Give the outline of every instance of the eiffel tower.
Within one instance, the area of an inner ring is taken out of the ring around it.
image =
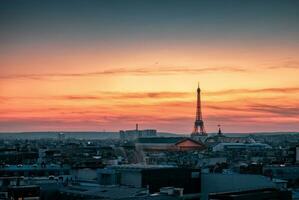
[[[196,114],[196,118],[194,124],[194,128],[192,133],[191,136],[198,136],[203,135],[201,136],[206,136],[207,134],[204,127],[204,123],[202,118],[201,101],[201,97],[200,95],[201,91],[198,83],[197,94],[197,101]]]

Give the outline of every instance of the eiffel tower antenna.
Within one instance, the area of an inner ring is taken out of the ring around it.
[[[196,114],[196,118],[194,123],[194,127],[193,131],[191,135],[207,135],[206,130],[205,132],[204,124],[202,116],[201,101],[201,91],[200,86],[198,81],[197,96],[197,101]]]

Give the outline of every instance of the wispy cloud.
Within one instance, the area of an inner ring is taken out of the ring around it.
[[[84,78],[101,76],[118,75],[148,76],[153,75],[164,75],[187,74],[196,74],[200,73],[221,72],[244,73],[249,71],[248,67],[240,66],[213,66],[201,67],[179,66],[148,66],[144,67],[137,67],[133,68],[129,67],[123,67],[107,70],[93,71],[89,72],[71,73],[39,73],[17,74],[6,74],[0,75],[0,79],[24,79],[39,80],[57,78]],[[275,64],[263,66],[261,68],[270,70],[275,69],[299,69],[299,61],[295,60],[288,60],[278,63],[280,64]]]
[[[156,100],[160,99],[185,98],[192,97],[193,93],[185,92],[166,92],[168,91],[162,92],[164,91],[158,92],[110,92],[100,91],[102,92],[97,92],[91,95],[87,94],[86,95],[82,94],[65,95],[51,96],[37,96],[33,97],[25,96],[12,96],[8,97],[0,96],[0,101],[2,100],[4,101],[16,99],[17,101],[18,99],[25,100],[33,100],[31,99],[38,100],[72,100],[76,101],[85,100],[100,100],[104,99],[108,100],[119,99],[117,100],[134,99],[156,99]]]
[[[94,100],[101,99],[136,99],[151,98],[155,99],[170,98],[181,98],[188,97],[192,94],[191,93],[183,92],[170,92],[164,91],[166,92],[161,91],[163,92],[102,92],[96,95],[91,96],[89,95],[64,95],[55,97],[55,95],[53,98],[67,99],[72,100],[90,100],[96,99]]]
[[[31,99],[38,100],[72,100],[90,100],[113,99],[142,99],[146,98],[153,99],[170,99],[174,98],[176,99],[180,98],[183,99],[187,98],[189,99],[195,97],[195,92],[172,92],[168,91],[150,92],[123,92],[99,91],[87,94],[69,94],[53,96],[0,96],[0,101],[5,101],[21,99],[22,100],[33,100]],[[287,87],[285,88],[272,88],[250,89],[234,89],[214,91],[203,91],[203,96],[217,96],[228,95],[232,97],[233,99],[234,95],[251,94],[272,94],[276,95],[287,94],[295,94],[299,93],[299,87]],[[273,100],[274,98],[273,96],[268,99],[261,97],[257,99]]]
[[[217,105],[219,106],[211,105],[207,105],[206,108],[212,110],[219,111],[223,111],[224,113],[228,112],[235,113],[246,113],[245,115],[249,115],[248,113],[253,113],[256,117],[258,113],[265,116],[268,113],[273,115],[274,116],[285,116],[294,117],[299,116],[299,104],[290,105],[286,104],[278,105],[271,105],[264,103],[258,103],[250,102],[244,105],[240,104],[224,105]]]
[[[295,105],[278,105],[260,104],[254,104],[249,106],[250,110],[252,110],[258,112],[263,112],[270,113],[275,115],[293,117],[299,117],[299,104]]]
[[[298,93],[299,91],[299,87],[288,87],[284,88],[271,88],[253,89],[235,89],[216,91],[207,92],[204,94],[213,96],[218,95],[225,95],[242,94],[247,94],[264,93]]]
[[[162,75],[187,74],[201,73],[216,72],[245,72],[246,70],[240,67],[226,67],[228,66],[220,67],[187,67],[182,66],[178,67],[146,67],[130,69],[131,68],[120,68],[108,70],[96,71],[92,72],[72,73],[47,73],[41,74],[14,74],[0,75],[0,79],[28,79],[37,80],[53,78],[70,78],[91,77],[113,75],[132,75],[139,76],[158,75]]]
[[[148,102],[141,103],[131,102],[130,101],[102,103],[80,105],[76,104],[62,107],[58,104],[55,108],[55,104],[43,109],[42,104],[27,108],[4,108],[0,109],[0,112],[8,114],[2,114],[2,117],[11,116],[27,116],[36,115],[38,116],[43,113],[47,113],[47,116],[53,116],[57,117],[67,115],[78,117],[79,116],[88,116],[93,118],[107,116],[114,117],[126,115],[127,116],[136,116],[145,115],[155,117],[161,116],[162,111],[164,113],[162,116],[167,118],[176,117],[193,117],[195,110],[195,102],[189,100],[183,101],[175,99],[166,101]],[[240,116],[255,117],[263,116],[264,117],[285,117],[298,118],[299,114],[299,103],[281,102],[279,105],[277,102],[270,104],[267,100],[266,102],[260,101],[256,102],[252,100],[246,102],[236,100],[232,101],[227,101],[215,102],[207,101],[203,102],[203,112],[205,116],[216,115],[222,115],[231,116],[237,118]]]
[[[285,61],[284,61],[277,65],[273,65],[268,67],[268,69],[299,69],[299,61],[295,60],[287,60]]]
[[[188,130],[192,125],[195,113],[195,94],[192,92],[171,92],[167,91],[155,92],[109,92],[102,91],[89,94],[70,94],[53,96],[29,97],[0,97],[7,102],[11,101],[8,107],[4,107],[0,108],[0,123],[5,124],[11,124],[11,130],[14,130],[14,122],[20,127],[35,127],[38,129],[46,130],[54,127],[71,128],[72,123],[76,124],[77,128],[87,129],[91,127],[96,130],[98,126],[112,127],[117,122],[121,122],[118,127],[126,127],[127,124],[132,124],[139,122],[150,125],[155,125],[171,130],[171,127],[177,125],[179,130]],[[266,96],[260,95],[258,97],[250,98],[246,95],[246,99],[237,95],[228,100],[221,98],[204,98],[203,105],[203,116],[206,124],[211,124],[216,127],[217,123],[226,124],[233,127],[241,125],[248,126],[252,125],[262,127],[263,124],[274,124],[282,126],[288,124],[293,127],[299,127],[293,124],[299,121],[299,110],[298,95],[289,96],[284,94],[295,93],[299,93],[299,88],[295,87],[291,88],[273,88],[251,89],[242,89],[208,92],[202,94],[215,96],[225,94],[252,94],[256,93],[263,94],[269,93],[283,96],[277,99],[277,95],[270,95]],[[25,102],[26,107],[20,107],[21,101]],[[19,107],[15,107],[14,104],[19,105]]]

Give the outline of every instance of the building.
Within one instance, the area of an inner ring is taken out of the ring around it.
[[[59,132],[57,138],[58,136],[58,140],[62,141],[65,140],[66,136],[65,138],[65,134],[61,132],[60,134]]]
[[[255,143],[254,139],[250,138],[252,137],[248,137],[242,136],[244,137],[238,136],[240,137],[234,136],[226,136],[221,133],[222,134],[213,135],[215,136],[210,136],[205,140],[205,144],[209,145],[214,145],[220,143]]]
[[[132,141],[137,139],[140,138],[156,137],[157,135],[157,131],[155,129],[151,129],[139,130],[138,128],[138,124],[136,124],[136,129],[134,130],[123,130],[119,131],[120,139],[123,141]]]
[[[271,181],[271,179],[260,175],[236,174],[221,174],[213,173],[211,174],[202,174],[201,184],[202,186],[202,194],[200,199],[203,200],[213,199],[214,200],[235,200],[239,199],[250,200],[254,199],[257,200],[291,200],[291,191],[283,191],[277,188],[276,184]]]
[[[276,178],[286,180],[291,180],[296,181],[294,180],[299,180],[299,166],[297,165],[268,165],[263,167],[263,174],[272,178]]]
[[[185,137],[154,137],[150,138],[140,138],[135,142],[136,149],[146,151],[179,151],[198,150],[202,150],[206,148],[206,147],[202,142],[193,140],[193,139]]]
[[[148,188],[149,192],[152,193],[159,192],[160,188],[165,187],[170,187],[183,188],[183,193],[200,193],[200,183],[201,185],[200,176],[200,169],[180,168],[174,166],[160,165],[149,165],[134,164],[130,165],[126,165],[112,166],[108,168],[98,170],[98,180],[101,185],[114,185],[129,186],[137,188]]]
[[[297,158],[297,147],[294,146],[293,148],[293,146],[291,147],[286,148],[282,151],[282,155],[284,163],[292,164],[296,164],[298,162],[296,156]]]
[[[224,143],[220,143],[212,147],[212,150],[215,151],[234,151],[247,150],[258,151],[266,149],[272,149],[272,147],[267,144],[257,143]]]
[[[59,189],[59,193],[60,195],[58,199],[78,200],[82,200],[84,199],[88,200],[95,199],[101,199],[110,200],[119,199],[138,196],[141,197],[147,195],[147,191],[146,188],[142,189],[138,188],[123,186],[112,185],[106,186],[93,183],[91,183],[77,182],[77,184],[72,186],[63,187]]]
[[[3,163],[10,164],[29,163],[36,163],[36,162],[38,158],[38,150],[36,149],[29,149],[31,148],[26,149],[8,148],[1,148],[0,151],[0,156],[1,164]]]
[[[258,200],[290,200],[292,199],[292,195],[291,191],[284,191],[273,188],[266,188],[264,189],[260,189],[244,191],[231,192],[227,192],[214,194],[209,195],[209,199],[218,200],[241,200],[239,199],[246,200],[253,200],[251,199]]]
[[[43,165],[38,165],[34,164],[36,165],[7,165],[0,168],[0,177],[47,177],[51,176],[56,177],[62,176],[60,177],[69,176],[70,174],[70,168],[65,166],[61,167],[60,165],[56,165],[52,164],[48,165],[42,164]]]
[[[8,195],[8,199],[15,200],[23,200],[27,199],[34,200],[39,200],[40,198],[40,187],[35,185],[27,185],[25,186],[10,186],[7,191]]]

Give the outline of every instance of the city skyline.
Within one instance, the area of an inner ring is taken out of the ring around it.
[[[0,35],[0,132],[13,131],[115,131],[122,129],[132,129],[137,122],[143,128],[154,128],[162,132],[191,133],[195,119],[197,82],[200,81],[203,118],[207,133],[217,132],[219,123],[224,132],[299,131],[299,65],[298,20],[299,2],[295,1],[215,1],[156,1],[152,4],[148,1],[80,1],[76,0],[71,3],[67,1],[50,1],[41,3],[36,1],[4,1],[0,3],[0,24],[2,28]]]

